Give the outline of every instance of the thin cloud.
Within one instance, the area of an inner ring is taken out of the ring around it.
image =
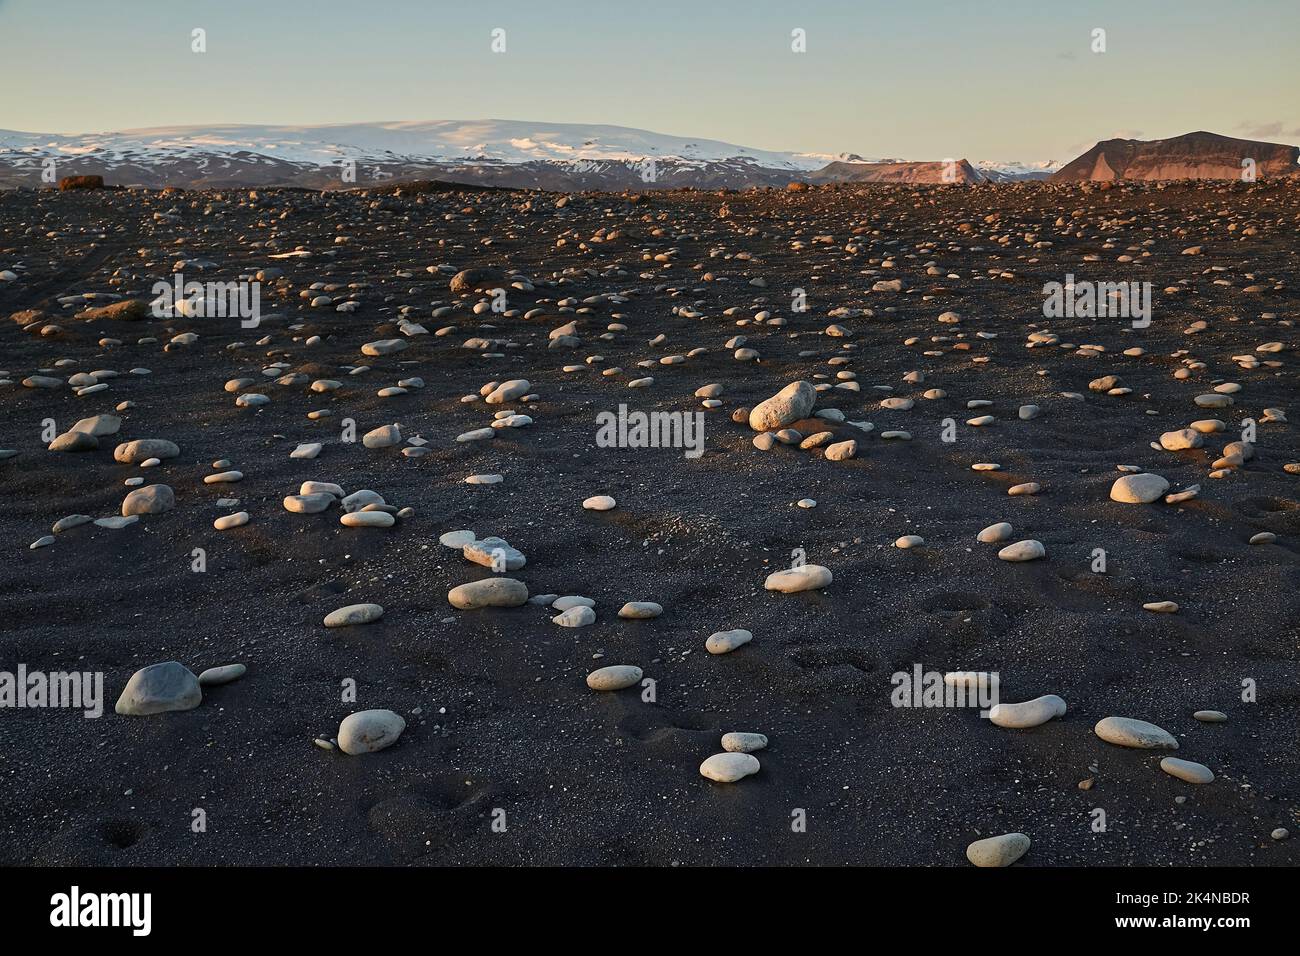
[[[1258,138],[1278,136],[1283,132],[1284,124],[1280,121],[1274,121],[1266,123],[1256,123],[1249,121],[1244,121],[1236,125],[1236,130],[1243,131],[1250,138]],[[1296,135],[1294,131],[1289,135]]]

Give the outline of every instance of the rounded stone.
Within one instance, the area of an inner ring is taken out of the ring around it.
[[[114,436],[120,429],[122,419],[117,416],[106,414],[101,414],[95,416],[82,419],[75,423],[69,431],[86,433],[97,437]]]
[[[703,761],[699,769],[700,774],[710,780],[721,783],[733,783],[758,772],[761,766],[757,758],[748,753],[736,752],[723,752],[712,756]]]
[[[978,867],[997,868],[1010,866],[1020,859],[1030,848],[1031,842],[1028,835],[1016,832],[1004,834],[975,841],[967,847],[966,854],[968,861]]]
[[[57,436],[50,443],[47,450],[53,452],[71,453],[95,450],[100,445],[97,437],[90,433],[73,430]]]
[[[628,602],[618,611],[618,617],[626,619],[650,619],[660,616],[663,612],[663,606],[653,602]]]
[[[1159,613],[1175,613],[1179,610],[1179,606],[1176,602],[1170,601],[1158,601],[1156,602],[1148,602],[1143,604],[1143,609],[1150,612]]]
[[[394,424],[376,427],[362,436],[362,445],[368,449],[376,449],[394,446],[401,442],[401,436],[400,425]]]
[[[328,628],[334,628],[371,623],[380,619],[384,612],[383,607],[377,604],[369,603],[362,603],[342,607],[330,612],[324,619],[324,626]]]
[[[185,666],[174,660],[148,666],[134,673],[115,704],[116,713],[126,715],[150,715],[160,713],[193,709],[201,703],[202,694],[197,677]]]
[[[1122,503],[1141,504],[1154,502],[1167,492],[1171,484],[1161,476],[1149,473],[1123,475],[1115,481],[1110,490],[1110,499]]]
[[[114,457],[117,462],[129,464],[136,464],[152,458],[167,459],[178,457],[180,453],[179,447],[171,441],[159,439],[140,439],[120,444],[114,449]]]
[[[212,484],[235,483],[241,481],[244,477],[243,473],[237,470],[229,470],[205,476],[203,480],[205,484]]]
[[[1047,694],[1029,701],[1018,703],[996,704],[989,710],[988,719],[997,726],[1018,729],[1037,726],[1066,713],[1067,707],[1066,701],[1057,695]]]
[[[392,527],[396,522],[394,515],[383,511],[359,511],[350,513],[345,513],[340,516],[340,523],[346,527],[361,528],[383,528]]]
[[[519,607],[528,601],[528,589],[525,583],[516,579],[501,577],[493,577],[463,584],[449,591],[448,600],[455,608],[468,610],[492,607]]]
[[[345,495],[340,502],[344,511],[363,511],[371,505],[386,505],[382,495],[367,488],[363,488],[357,492]]]
[[[563,627],[576,628],[588,626],[596,622],[596,614],[590,605],[573,605],[551,619],[553,623]]]
[[[301,483],[298,494],[302,496],[325,494],[337,499],[342,499],[345,495],[343,488],[336,483],[311,480],[306,480]]]
[[[624,689],[636,685],[642,680],[643,672],[641,668],[634,665],[609,665],[598,669],[590,673],[586,679],[587,686],[592,690],[601,691],[614,691]]]
[[[981,543],[997,543],[1005,540],[1009,538],[1013,532],[1013,528],[1011,524],[1006,522],[1000,522],[989,526],[982,530],[977,536],[977,540]]]
[[[528,394],[531,388],[530,381],[523,379],[514,379],[502,383],[486,396],[485,400],[486,404],[502,404],[512,402]]]
[[[363,344],[361,348],[362,354],[371,357],[380,357],[404,350],[408,347],[408,343],[401,339],[385,339]]]
[[[350,756],[380,751],[394,744],[406,727],[405,719],[389,709],[371,709],[350,714],[340,724],[337,737],[339,749]]]
[[[244,510],[230,515],[220,517],[214,520],[213,525],[216,530],[226,530],[242,526],[248,524],[250,520],[250,514]]]
[[[134,515],[159,514],[175,508],[175,498],[173,490],[168,485],[154,484],[131,491],[125,498],[121,507],[121,512],[124,517]]]
[[[765,735],[758,733],[736,732],[730,732],[723,735],[721,739],[721,745],[724,751],[734,753],[751,753],[766,748],[769,741]]]
[[[1195,784],[1207,784],[1214,781],[1215,776],[1211,770],[1202,764],[1178,758],[1166,757],[1161,760],[1160,765],[1161,769],[1168,774],[1188,783]]]
[[[827,445],[824,452],[824,458],[829,461],[845,461],[856,457],[858,444],[854,438],[848,440]]]
[[[816,388],[808,381],[797,381],[788,385],[772,397],[760,403],[751,410],[748,420],[749,426],[755,431],[763,432],[782,428],[794,422],[808,417],[816,401]]]
[[[737,649],[752,640],[753,636],[750,631],[742,629],[736,629],[727,631],[713,633],[707,638],[705,646],[709,653],[715,655],[728,653]]]
[[[1012,562],[1022,562],[1045,558],[1045,546],[1040,542],[1033,539],[1027,539],[1004,547],[997,553],[1000,560]]]
[[[785,593],[792,593],[823,588],[832,583],[833,577],[832,573],[828,568],[818,565],[805,565],[800,567],[774,572],[765,578],[765,589]]]
[[[1191,428],[1166,432],[1162,434],[1159,441],[1162,448],[1169,451],[1177,451],[1195,449],[1202,446],[1204,439],[1201,431]]]

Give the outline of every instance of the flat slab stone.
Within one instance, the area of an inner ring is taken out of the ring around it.
[[[1143,749],[1179,749],[1179,743],[1174,737],[1162,728],[1148,722],[1131,718],[1112,716],[1099,721],[1094,727],[1094,731],[1099,738],[1115,745]]]
[[[205,670],[198,675],[199,686],[216,686],[232,682],[246,673],[246,665],[238,663],[210,668]]]

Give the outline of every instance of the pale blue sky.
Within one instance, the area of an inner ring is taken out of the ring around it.
[[[1300,143],[1300,0],[744,0],[531,0],[345,0],[0,0],[0,128],[68,134],[160,125],[227,123],[310,123],[489,118],[616,124],[764,148],[911,158],[1066,160],[1101,138],[1117,135],[1156,138],[1199,129],[1284,142]],[[189,39],[194,27],[206,28],[208,52],[192,54]],[[505,28],[507,53],[490,52],[490,31]],[[1107,30],[1107,53],[1091,53],[1091,30]],[[793,28],[807,31],[807,53],[790,52]]]

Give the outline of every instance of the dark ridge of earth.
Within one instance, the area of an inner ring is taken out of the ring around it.
[[[1298,844],[1269,834],[1300,823],[1297,656],[1300,519],[1300,441],[1287,423],[1260,424],[1255,458],[1220,480],[1207,474],[1242,419],[1292,404],[1300,186],[825,187],[796,192],[556,196],[517,193],[53,192],[0,195],[0,306],[0,446],[21,453],[0,464],[0,669],[104,671],[105,716],[62,710],[0,710],[0,863],[121,866],[239,864],[847,864],[963,866],[970,841],[1016,830],[1034,841],[1019,866],[1296,865]],[[250,332],[231,319],[79,320],[57,297],[91,291],[141,297],[190,257],[217,263],[186,278],[222,281],[274,266],[286,277],[262,287],[263,311],[286,315]],[[817,404],[875,424],[849,462],[782,445],[763,453],[731,415],[798,379],[830,385],[847,369],[863,390],[821,392]],[[526,554],[529,591],[595,597],[597,624],[562,629],[542,607],[457,612],[448,589],[492,574],[437,541],[455,528],[503,537]],[[926,670],[998,670],[1007,701],[1060,694],[1066,715],[1027,731],[998,728],[969,709],[894,709],[890,674]],[[722,383],[722,407],[707,411],[705,454],[596,447],[596,414],[618,408],[698,412],[697,387]],[[111,707],[134,670],[168,659],[199,670],[240,661],[249,671],[184,713],[121,717]],[[1141,331],[1118,319],[1044,319],[1042,285],[1076,279],[1153,282],[1153,323]],[[371,489],[416,513],[389,529],[341,528],[336,514],[291,515],[280,504],[307,479]],[[1153,721],[1180,739],[1176,756],[1209,765],[1218,779],[1193,787],[1158,769],[1165,752],[1121,749],[1097,739],[1092,725],[1111,714]],[[116,515],[132,475],[173,487],[177,507],[118,531],[84,524],[28,550],[64,514]],[[316,748],[350,711],[389,707],[408,721],[394,747],[359,757]],[[515,269],[537,287],[508,294],[515,317],[471,312],[480,294],[452,294],[438,265]],[[728,730],[768,734],[760,772],[733,785],[712,784],[697,771]],[[1137,464],[1201,495],[1181,504],[1122,505],[1107,498],[1119,464]],[[63,428],[126,401],[121,432],[84,454],[46,452],[42,420]],[[344,416],[362,432],[394,421],[430,442],[422,459],[338,441]],[[762,586],[798,547],[835,574],[826,590],[783,596]],[[613,663],[637,664],[655,681],[656,699],[587,689],[586,673]],[[1004,563],[975,534],[999,520],[1047,546],[1043,561]],[[99,394],[21,387],[37,370],[122,372]],[[113,461],[114,445],[135,438],[169,438],[182,452],[151,471]],[[1197,451],[1152,450],[1161,433],[1214,417],[1229,425]],[[528,378],[538,401],[494,407],[459,399],[506,378]],[[363,358],[361,344],[400,336],[395,320],[402,305],[430,331],[393,356]],[[325,614],[360,601],[384,605],[380,623],[327,631]],[[362,302],[353,315],[310,306],[299,293],[318,281]],[[456,443],[503,408],[535,420],[483,442]],[[321,395],[262,374],[273,361],[344,387]],[[1225,381],[1242,384],[1231,409],[1198,409],[1192,399]],[[730,655],[707,654],[706,637],[738,627],[755,639]],[[244,375],[272,402],[240,409],[222,383]],[[619,620],[624,601],[658,601],[666,611],[653,621]],[[581,345],[548,350],[548,332],[576,318]],[[219,458],[246,474],[239,484],[203,484]],[[909,412],[881,409],[879,384],[918,401]],[[499,358],[462,346],[472,337],[510,340]],[[1097,394],[1087,383],[1110,373],[1133,393]],[[414,375],[426,386],[389,399],[375,392]],[[738,362],[726,342],[740,334],[762,361]],[[251,524],[218,533],[211,521],[242,509]],[[6,316],[31,308],[48,313],[30,332]],[[314,462],[288,458],[303,441],[326,443]],[[1027,334],[1055,331],[1061,344],[1026,349]],[[616,511],[584,511],[582,500],[613,494]],[[1007,487],[1040,481],[1041,495],[1010,498]],[[766,308],[790,324],[739,324]],[[1224,725],[1193,720],[1206,707],[1228,713]],[[463,483],[479,472],[505,475],[494,487]],[[806,289],[810,312],[790,311],[794,288]],[[1155,600],[1178,601],[1176,615],[1143,611]],[[1107,574],[1090,571],[1094,548],[1108,551]],[[914,551],[891,546],[908,532],[927,539]],[[190,571],[192,549],[206,549],[207,573]],[[357,704],[340,701],[345,679],[357,681]],[[1242,678],[1256,682],[1258,702],[1241,701]],[[955,443],[939,440],[946,418],[958,423]],[[881,440],[887,429],[909,429],[912,441]],[[270,259],[302,245],[312,258]],[[657,360],[707,348],[679,365]],[[905,292],[871,291],[895,277]]]

